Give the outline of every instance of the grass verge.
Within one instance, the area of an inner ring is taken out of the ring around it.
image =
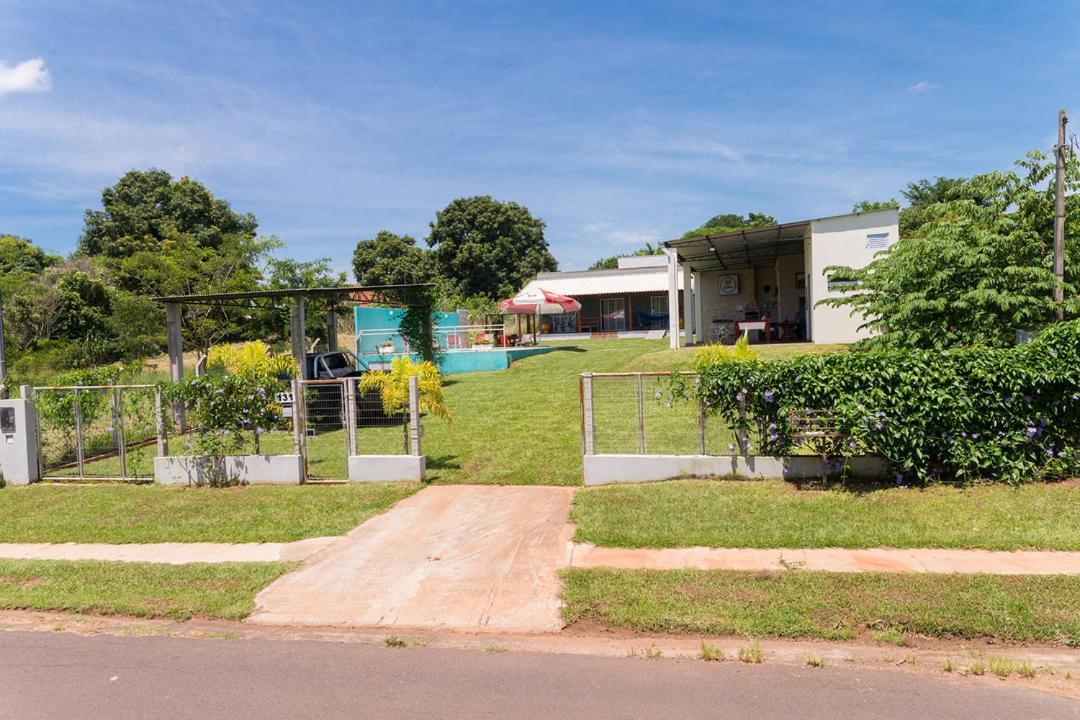
[[[592,488],[577,492],[572,513],[577,541],[615,547],[712,547],[799,548],[820,547],[977,548],[991,550],[1037,549],[1080,550],[1080,493],[1074,488],[1041,484],[1013,488],[999,485],[964,488],[941,486],[924,489],[888,488],[862,492],[847,490],[802,490],[781,481],[676,481],[660,483]]]
[[[743,571],[570,569],[563,571],[566,623],[590,622],[607,628],[651,632],[798,638],[851,639],[872,631],[891,629],[900,633],[942,638],[984,638],[999,641],[1080,644],[1080,576],[1017,576],[802,572],[760,573]]]
[[[292,567],[286,563],[233,563],[176,565],[90,561],[48,561],[0,560],[0,608],[65,612],[127,615],[145,617],[184,619],[195,617],[226,619],[241,619],[251,613],[256,593]]]
[[[0,542],[23,543],[101,542],[107,543],[208,542],[287,542],[311,537],[340,535],[419,489],[419,485],[399,483],[280,487],[182,488],[114,484],[76,487],[47,484],[5,488],[0,494]]]

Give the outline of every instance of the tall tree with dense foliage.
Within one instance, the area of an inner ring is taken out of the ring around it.
[[[712,217],[705,221],[702,226],[686,232],[682,237],[690,237],[713,234],[719,234],[742,229],[748,229],[776,224],[776,217],[763,213],[751,212],[744,216],[732,213],[720,214]]]
[[[920,224],[864,268],[835,267],[827,269],[833,280],[850,282],[842,296],[823,301],[827,305],[847,307],[867,319],[863,326],[880,334],[868,343],[923,348],[941,348],[977,344],[1005,347],[1014,341],[1016,329],[1037,330],[1054,321],[1053,291],[1056,281],[1052,271],[1053,165],[1041,152],[1031,152],[1013,171],[987,173],[962,182],[950,180],[940,196],[932,186],[915,185],[915,190],[935,190],[927,205],[919,205]],[[1080,301],[1075,293],[1080,279],[1080,195],[1067,197],[1066,238],[1065,316],[1069,318],[1080,315]],[[1068,190],[1073,193],[1080,188],[1080,168],[1074,160],[1068,165]]]
[[[427,241],[432,250],[437,272],[445,279],[457,294],[466,297],[482,295],[494,300],[511,296],[539,273],[557,270],[557,263],[544,236],[544,222],[532,215],[527,208],[512,202],[501,202],[488,195],[456,199],[438,213],[433,223]]]
[[[253,215],[235,212],[226,201],[216,197],[201,183],[185,177],[175,181],[165,170],[153,169],[145,171],[130,171],[120,178],[116,184],[102,190],[102,210],[85,210],[84,229],[79,241],[79,251],[86,255],[125,258],[141,251],[158,251],[166,243],[184,237],[190,238],[198,247],[220,248],[227,236],[255,237],[258,222]]]
[[[407,235],[398,235],[381,229],[374,238],[361,240],[356,245],[353,257],[353,269],[358,284],[369,286],[380,285],[394,285],[427,282],[432,278],[431,260],[428,251],[417,246],[414,238]]]

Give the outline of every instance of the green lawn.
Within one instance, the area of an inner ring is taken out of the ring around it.
[[[1080,550],[1080,493],[1073,487],[1039,484],[1012,488],[996,484],[964,488],[941,486],[925,489],[889,488],[862,492],[843,490],[800,490],[782,481],[673,481],[658,483],[590,488],[577,492],[572,513],[578,541],[617,547],[685,547],[690,546],[780,548],[831,547],[864,548],[878,547],[977,548],[992,550],[1035,549]]]
[[[77,487],[46,484],[6,488],[0,491],[0,542],[31,543],[93,542],[114,543],[199,542],[287,542],[310,537],[340,535],[417,490],[419,485],[395,483],[339,485],[308,485],[289,487],[255,486],[216,489],[113,484]]]
[[[583,372],[660,371],[689,368],[695,350],[667,350],[667,340],[586,340],[575,346],[560,346],[552,352],[518,360],[506,371],[454,375],[446,378],[445,399],[454,419],[448,423],[432,417],[425,417],[423,441],[429,480],[439,483],[526,484],[580,485],[581,479],[579,374]],[[697,452],[697,419],[691,406],[684,404],[667,407],[665,378],[648,379],[647,428],[647,453]],[[596,384],[598,452],[637,452],[637,429],[633,391],[608,380]],[[344,432],[334,431],[309,438],[309,470],[313,477],[346,478]],[[360,428],[358,442],[361,452],[395,454],[403,451],[401,427]],[[801,353],[839,351],[845,346],[783,345],[755,346],[766,359]],[[725,453],[733,435],[717,421],[708,423],[708,452]],[[129,466],[141,476],[150,477],[154,445],[129,454]],[[276,432],[262,438],[263,452],[292,452],[292,436],[286,432]],[[87,464],[89,475],[116,476],[119,468],[116,458],[108,458]],[[183,439],[171,438],[170,451],[174,454],[186,454]]]
[[[291,568],[287,563],[238,563],[175,565],[92,561],[50,561],[0,560],[0,609],[17,609],[124,615],[186,619],[193,617],[232,619],[242,619],[252,612],[254,596],[264,587]]]
[[[564,569],[564,616],[569,624],[586,621],[608,628],[651,632],[849,639],[871,631],[890,631],[934,637],[984,638],[1012,642],[1080,643],[1080,576],[1013,576],[871,573],[833,573],[790,571],[777,573],[689,570],[663,571],[595,569]]]

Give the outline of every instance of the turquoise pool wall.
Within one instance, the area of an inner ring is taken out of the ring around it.
[[[503,370],[507,369],[513,361],[531,355],[541,354],[551,351],[552,347],[522,348],[494,348],[490,351],[456,350],[469,344],[467,333],[447,330],[439,331],[440,327],[446,328],[463,325],[464,321],[458,313],[448,312],[435,312],[432,316],[440,346],[447,351],[441,354],[439,364],[443,375]],[[354,325],[357,337],[355,353],[365,365],[387,362],[390,357],[403,355],[406,351],[405,342],[398,331],[403,313],[403,309],[356,306],[354,310]],[[379,354],[379,348],[388,341],[393,344],[393,353],[389,355]],[[394,329],[392,334],[373,334],[372,331]],[[412,359],[419,360],[418,355],[411,354]]]

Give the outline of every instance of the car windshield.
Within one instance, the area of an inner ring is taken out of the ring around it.
[[[348,355],[340,353],[323,356],[323,360],[327,368],[332,371],[334,370],[347,369],[352,368],[352,362]]]

